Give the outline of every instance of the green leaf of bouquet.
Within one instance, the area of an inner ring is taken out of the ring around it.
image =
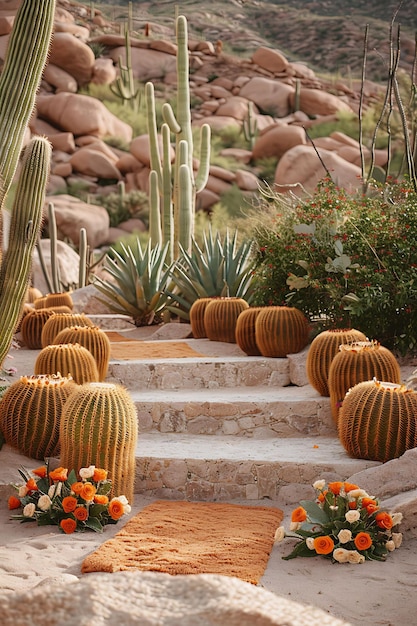
[[[318,555],[314,550],[310,550],[306,545],[305,541],[302,541],[297,544],[293,550],[289,555],[282,557],[284,561],[285,560],[289,560],[298,557],[298,556],[303,557],[313,557]]]
[[[97,493],[101,495],[106,495],[110,492],[112,488],[112,484],[111,481],[107,481],[109,482],[105,482],[101,483],[99,489]]]
[[[78,482],[78,479],[74,469],[72,469],[69,474],[66,482],[70,485],[74,484],[72,483]]]
[[[89,511],[89,517],[100,518],[102,514],[103,513],[107,510],[107,506],[105,505],[99,504],[97,503],[90,506]]]
[[[317,503],[310,501],[301,501],[300,504],[306,511],[309,518],[311,522],[317,522],[315,523],[325,524],[330,521],[329,517],[326,513]]]
[[[99,533],[103,532],[103,527],[96,517],[89,517],[84,523],[87,528],[89,528],[94,531]]]

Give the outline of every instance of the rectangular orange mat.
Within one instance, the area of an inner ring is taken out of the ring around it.
[[[173,574],[187,574],[212,573],[236,577],[256,585],[264,573],[274,542],[275,533],[283,518],[283,511],[274,507],[248,506],[220,503],[173,501],[156,501],[146,507],[134,517],[111,539],[102,544],[98,549],[84,559],[82,566],[82,573],[98,572],[112,572],[130,570],[158,571]]]
[[[200,357],[205,356],[197,352],[185,342],[181,342],[171,341],[167,342],[151,341],[144,341],[127,339],[125,342],[120,340],[113,342],[111,339],[111,359],[122,360],[147,359],[179,358]]]

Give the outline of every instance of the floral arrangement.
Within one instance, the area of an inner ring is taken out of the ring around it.
[[[280,541],[287,537],[295,537],[299,539],[292,552],[283,558],[287,560],[300,556],[314,557],[320,555],[341,563],[362,563],[366,560],[385,560],[387,554],[400,546],[402,541],[402,534],[393,530],[402,520],[402,513],[390,514],[380,508],[379,501],[354,484],[346,482],[331,482],[326,485],[325,480],[318,480],[312,485],[318,493],[315,501],[301,501],[300,506],[292,512],[290,530],[287,534],[283,526],[279,527],[276,534],[276,541]]]
[[[101,533],[105,524],[115,524],[124,515],[130,513],[131,508],[125,496],[109,498],[112,485],[111,480],[107,479],[108,472],[93,465],[80,469],[78,479],[76,472],[62,467],[50,471],[48,462],[47,464],[31,471],[31,475],[21,468],[19,472],[24,481],[24,485],[14,485],[17,495],[10,496],[8,500],[8,509],[13,510],[23,507],[22,513],[11,517],[22,522],[37,521],[37,525],[57,525],[65,534],[70,534],[76,531],[81,532],[89,529]]]

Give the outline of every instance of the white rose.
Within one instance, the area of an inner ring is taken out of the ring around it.
[[[350,523],[352,523],[357,521],[360,519],[360,515],[359,511],[355,510],[349,510],[345,515],[345,519]]]
[[[278,527],[275,533],[274,539],[274,543],[278,543],[282,541],[285,537],[285,530],[284,526],[279,526],[281,527]]]
[[[366,497],[370,497],[365,490],[361,489],[357,489],[349,491],[349,497],[356,499],[359,498]]]
[[[48,490],[48,495],[51,499],[52,498],[56,496],[60,496],[62,489],[62,482],[57,482],[50,486]]]
[[[290,531],[296,532],[301,526],[301,523],[299,522],[295,522],[291,521],[290,524]]]
[[[391,515],[393,523],[393,526],[400,524],[403,518],[403,514],[400,512],[396,512],[398,513],[394,513]]]
[[[18,490],[18,496],[21,498],[26,496],[28,492],[26,486],[20,486]]]
[[[365,561],[365,557],[355,550],[350,550],[352,551],[348,551],[347,557],[347,561],[350,563],[360,564],[364,562]]]
[[[112,498],[112,501],[116,501],[120,502],[123,506],[123,513],[124,515],[128,515],[131,511],[131,507],[128,503],[126,496],[123,495]]]
[[[333,552],[332,556],[336,561],[340,563],[344,563],[348,561],[348,553],[349,551],[343,548],[336,548]]]
[[[350,530],[348,529],[341,529],[337,536],[341,544],[342,543],[343,544],[348,542],[351,541],[352,538],[352,534]]]
[[[325,480],[318,480],[313,483],[313,488],[319,491],[323,490],[324,487],[326,483],[325,484]]]
[[[51,498],[47,495],[45,494],[40,497],[38,501],[38,508],[42,510],[42,511],[46,511],[49,510],[52,504]]]
[[[390,540],[386,542],[385,545],[388,551],[391,552],[395,550],[395,544],[393,540]]]
[[[399,548],[401,546],[403,537],[402,533],[392,533],[392,541],[394,542],[395,548]]]
[[[23,510],[23,515],[26,517],[33,517],[35,513],[36,507],[34,503],[30,503],[26,505]]]
[[[89,478],[93,477],[95,469],[95,465],[91,465],[87,468],[81,468],[79,472],[80,477],[84,480]]]
[[[308,549],[312,550],[316,549],[314,547],[314,538],[312,537],[307,537],[306,540],[306,545]]]

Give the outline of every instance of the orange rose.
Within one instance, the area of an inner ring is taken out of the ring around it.
[[[19,508],[21,505],[21,503],[20,499],[13,495],[9,497],[8,502],[8,508],[9,510],[13,510]]]
[[[73,512],[75,509],[78,503],[77,504],[77,499],[72,496],[68,496],[63,498],[62,502],[62,506],[65,513]]]
[[[303,507],[299,506],[299,507],[294,510],[293,510],[291,518],[292,523],[293,522],[302,522],[306,520],[307,518],[307,513],[305,509]]]
[[[89,482],[85,482],[87,483],[84,483],[79,493],[80,497],[86,501],[92,501],[97,490],[95,486],[91,483]]]
[[[393,521],[391,515],[385,512],[381,512],[377,513],[375,518],[376,522],[377,525],[381,528],[387,530],[391,529],[393,525]]]
[[[371,515],[376,512],[379,508],[379,506],[378,505],[370,504],[366,507],[367,514]]]
[[[36,482],[35,479],[31,478],[27,481],[26,486],[28,492],[33,491],[38,491],[38,487]]]
[[[77,524],[76,520],[71,518],[66,518],[62,520],[61,519],[60,526],[61,528],[65,534],[71,534],[76,530]]]
[[[335,495],[339,495],[342,488],[344,484],[343,482],[330,482],[332,483],[328,483],[328,487],[331,492]]]
[[[80,494],[82,488],[84,484],[85,483],[80,482],[76,482],[71,485],[71,490],[76,494]]]
[[[349,508],[350,509],[352,510],[357,509],[357,503],[355,499],[354,501],[350,501],[348,504]]]
[[[325,555],[329,554],[333,551],[334,547],[334,542],[331,537],[327,536],[320,536],[315,538],[314,539],[314,548],[317,554]]]
[[[345,492],[347,493],[350,491],[355,490],[360,488],[356,485],[351,483],[345,482],[344,485]]]
[[[362,508],[366,508],[370,505],[374,505],[377,506],[377,502],[372,498],[368,497],[363,497],[361,501],[362,507]]]
[[[96,494],[94,497],[94,502],[98,504],[105,505],[107,505],[109,501],[108,497],[109,496]]]
[[[33,470],[32,469],[32,473],[41,478],[45,478],[47,474],[47,468],[46,466],[42,466]]]
[[[103,469],[97,468],[96,467],[94,471],[93,480],[96,482],[103,481],[107,479],[108,471]]]
[[[324,503],[327,493],[328,495],[328,490],[322,492],[317,496],[317,500],[322,503],[323,501]]]
[[[59,467],[49,473],[49,476],[51,480],[55,482],[55,481],[64,482],[67,480],[68,475],[68,471],[67,469],[62,467]]]
[[[110,517],[114,520],[117,520],[123,516],[124,512],[124,507],[122,503],[120,501],[116,500],[112,500],[109,505],[109,513]]]
[[[359,532],[354,539],[354,543],[358,551],[359,550],[365,550],[369,549],[372,545],[372,539],[370,535],[368,533],[364,532]]]
[[[75,508],[74,513],[75,518],[80,521],[84,521],[89,518],[88,517],[88,511],[86,507],[82,506],[79,506]]]

